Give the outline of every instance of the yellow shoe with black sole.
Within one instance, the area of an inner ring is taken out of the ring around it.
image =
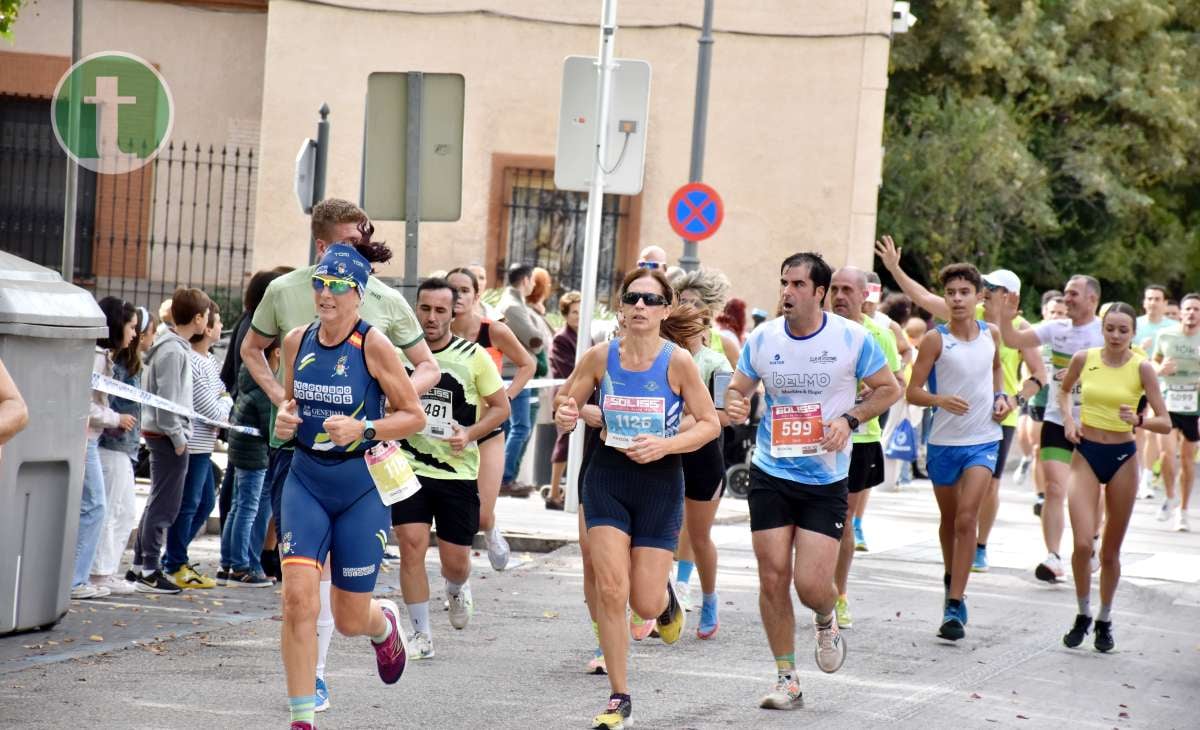
[[[631,715],[631,701],[628,696],[622,696],[613,694],[610,699],[605,711],[595,717],[591,726],[594,730],[598,729],[609,730],[624,730],[633,726],[633,721]]]
[[[668,597],[667,609],[657,618],[657,631],[662,641],[667,644],[675,644],[683,632],[686,618],[686,614],[675,593],[673,585],[668,579],[667,587]]]

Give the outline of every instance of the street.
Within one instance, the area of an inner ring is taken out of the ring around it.
[[[1044,585],[1033,579],[1032,567],[1044,554],[1029,489],[1005,483],[1001,513],[991,543],[992,571],[970,577],[967,637],[954,645],[936,638],[942,591],[934,504],[926,482],[897,493],[875,492],[863,524],[871,552],[858,554],[851,574],[850,597],[855,626],[845,631],[849,657],[840,673],[825,676],[813,665],[809,613],[798,609],[797,657],[806,707],[792,714],[759,710],[756,702],[773,680],[772,662],[758,618],[756,573],[743,501],[726,499],[714,535],[720,549],[721,629],[715,639],[705,643],[694,638],[695,613],[681,642],[671,648],[652,638],[631,646],[631,686],[637,725],[658,728],[773,727],[1194,727],[1200,704],[1200,534],[1168,532],[1154,517],[1158,503],[1140,501],[1124,547],[1124,578],[1113,610],[1117,651],[1101,656],[1090,645],[1069,651],[1060,642],[1076,611],[1070,584]],[[0,638],[0,727],[66,727],[237,728],[283,726],[287,719],[284,679],[278,653],[278,590],[219,588],[161,597],[138,595],[72,604],[72,612],[51,631]],[[609,695],[607,680],[582,672],[593,646],[581,589],[581,567],[577,545],[569,544],[550,553],[514,553],[520,564],[504,573],[493,573],[484,554],[474,557],[475,617],[466,631],[454,631],[441,611],[433,617],[436,658],[411,664],[398,685],[381,686],[367,642],[334,638],[327,670],[332,709],[318,716],[319,727],[584,728]],[[500,499],[499,524],[541,533],[548,547],[570,534],[574,515],[545,512],[536,500]],[[195,555],[204,567],[214,566],[216,537],[204,536]],[[378,592],[393,594],[397,581],[397,567],[388,565]],[[435,562],[428,563],[435,600],[442,592]]]

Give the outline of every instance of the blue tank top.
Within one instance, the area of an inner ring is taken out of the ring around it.
[[[601,405],[608,434],[605,444],[618,448],[628,448],[636,436],[645,434],[667,437],[677,435],[682,411],[682,398],[671,389],[668,378],[669,364],[676,345],[665,341],[650,368],[644,371],[630,371],[623,368],[620,361],[620,339],[610,341],[605,374],[601,384]]]
[[[361,420],[377,420],[383,416],[385,398],[379,383],[367,370],[364,348],[365,337],[371,326],[360,319],[349,335],[338,345],[325,346],[318,339],[319,323],[312,323],[304,333],[293,367],[293,392],[302,421],[297,431],[296,442],[301,449],[326,454],[359,454],[375,442],[356,441],[343,448],[334,444],[324,429],[324,419],[336,415],[345,415]]]

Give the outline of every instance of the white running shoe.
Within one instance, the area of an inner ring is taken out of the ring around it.
[[[488,558],[494,570],[499,571],[503,571],[507,566],[511,554],[511,550],[507,541],[501,533],[497,526],[484,533],[487,546]]]
[[[676,599],[685,612],[691,612],[693,607],[690,598],[690,588],[688,583],[676,581],[675,586]]]
[[[1157,515],[1157,520],[1161,522],[1167,521],[1172,517],[1172,513],[1176,506],[1175,500],[1165,498]]]
[[[1093,548],[1090,559],[1090,570],[1092,574],[1098,573],[1100,569],[1099,551],[1100,547],[1098,538],[1093,538]]]
[[[448,594],[449,605],[449,619],[452,626],[456,629],[461,630],[467,626],[473,614],[473,600],[469,583],[463,585],[457,595]]]
[[[134,584],[126,581],[114,575],[109,575],[95,582],[95,585],[106,588],[113,595],[126,595],[135,593],[135,588]]]
[[[429,635],[423,632],[416,632],[409,638],[408,645],[408,656],[414,660],[419,660],[430,659],[434,657],[435,653],[431,638]]]
[[[1187,513],[1182,510],[1182,508],[1176,508],[1175,513],[1175,517],[1173,523],[1173,530],[1180,532],[1186,532],[1190,531]]]
[[[760,700],[760,707],[767,709],[786,710],[799,709],[803,707],[803,697],[797,679],[793,676],[785,677],[780,674],[773,689]]]
[[[1065,574],[1061,559],[1053,553],[1049,553],[1046,558],[1035,568],[1035,575],[1040,580],[1052,583],[1062,579]]]
[[[840,633],[835,614],[831,616],[829,624],[825,626],[818,624],[814,613],[814,629],[816,637],[815,658],[818,666],[823,672],[833,673],[840,669],[844,661],[846,653],[846,645],[844,639]]]

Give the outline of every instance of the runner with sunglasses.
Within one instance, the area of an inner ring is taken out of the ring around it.
[[[408,653],[396,603],[372,598],[385,543],[388,514],[363,455],[378,440],[405,438],[426,425],[421,405],[399,357],[389,339],[359,317],[371,264],[350,245],[330,245],[311,277],[318,321],[289,331],[283,342],[284,400],[276,417],[275,436],[297,448],[284,488],[280,519],[283,584],[282,653],[286,672],[293,730],[311,730],[317,699],[313,691],[317,656],[317,619],[320,608],[318,583],[327,557],[332,575],[331,606],[337,627],[344,636],[369,636],[375,649],[379,676],[387,685],[397,682],[404,670]],[[393,411],[385,416],[385,402]]]
[[[665,272],[667,268],[667,255],[664,249],[656,245],[646,247],[642,250],[637,261],[637,267],[642,269],[657,270]]]
[[[624,336],[588,349],[568,382],[556,397],[555,422],[562,433],[574,431],[580,418],[580,405],[599,387],[604,421],[603,442],[594,452],[582,481],[582,498],[598,604],[599,634],[612,691],[607,708],[593,720],[593,727],[617,730],[632,724],[627,668],[628,636],[625,625],[627,605],[642,616],[658,616],[658,632],[664,643],[675,644],[683,630],[685,615],[674,593],[669,573],[682,519],[684,488],[680,454],[692,452],[716,438],[720,427],[711,396],[688,352],[661,337],[660,327],[671,314],[673,291],[662,271],[640,267],[626,275],[621,287]],[[684,431],[679,428],[685,406],[696,423]],[[686,309],[697,320],[695,309]]]

